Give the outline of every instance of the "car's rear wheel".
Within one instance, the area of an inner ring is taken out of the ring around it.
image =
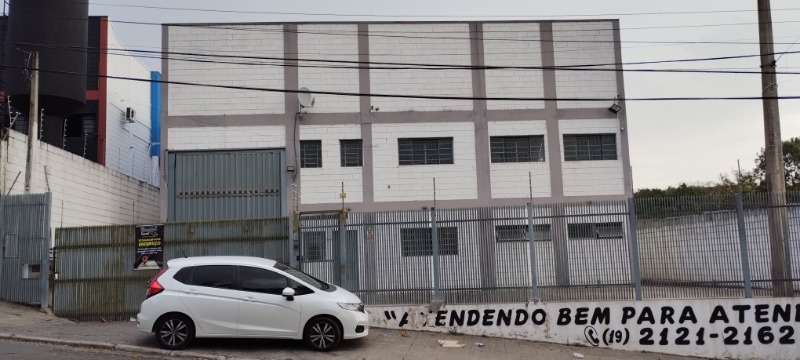
[[[342,339],[342,331],[337,322],[330,318],[326,317],[321,317],[313,319],[307,323],[304,332],[304,340],[307,346],[318,351],[329,351],[338,346]]]
[[[186,348],[194,339],[195,335],[195,330],[193,322],[187,317],[181,314],[168,314],[159,321],[155,328],[155,335],[159,343],[164,349],[177,350]]]

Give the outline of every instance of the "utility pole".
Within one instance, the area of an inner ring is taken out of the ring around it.
[[[39,55],[38,51],[34,51],[33,56],[33,65],[31,71],[32,75],[31,82],[30,106],[28,116],[28,124],[27,155],[25,179],[24,189],[26,194],[31,192],[32,179],[36,161],[35,150],[38,145],[38,134],[37,130],[39,109],[38,111],[39,85]]]
[[[770,0],[758,0],[758,12],[762,77],[765,142],[766,179],[769,205],[768,215],[771,256],[771,272],[773,291],[773,297],[789,297],[793,295],[792,288],[788,239],[785,176],[780,123],[776,68],[774,50],[772,24]]]

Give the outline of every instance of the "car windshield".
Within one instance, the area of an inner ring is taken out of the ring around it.
[[[326,290],[330,288],[330,285],[322,281],[315,278],[314,277],[294,268],[281,263],[276,263],[275,268],[291,275],[313,287],[322,290]]]

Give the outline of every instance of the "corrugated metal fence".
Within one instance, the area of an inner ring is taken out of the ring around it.
[[[50,192],[45,194],[7,195],[0,197],[0,231],[2,246],[0,253],[0,300],[24,303],[39,303],[43,308],[47,306],[47,282],[49,274],[50,216],[51,196]]]
[[[53,310],[56,315],[69,318],[95,320],[102,316],[107,319],[125,320],[136,314],[145,296],[148,284],[157,270],[133,271],[133,263],[135,259],[134,238],[134,225],[116,226],[57,229],[55,243],[55,278],[53,286],[54,299]],[[187,256],[226,255],[240,255],[264,257],[284,262],[289,261],[289,227],[287,218],[269,219],[172,223],[165,224],[164,260]]]

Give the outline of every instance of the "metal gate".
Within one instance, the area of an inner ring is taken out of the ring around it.
[[[40,303],[42,308],[47,308],[49,269],[50,221],[51,196],[50,192],[45,194],[11,195],[0,197],[0,235],[2,235],[2,247],[0,259],[0,299],[13,302],[26,303]]]
[[[356,291],[360,289],[359,276],[359,232],[353,228],[347,228],[347,211],[342,211],[329,212],[305,213],[299,216],[300,238],[300,262],[302,270],[324,281],[339,285],[351,291]],[[342,230],[346,236],[343,240],[340,234]]]
[[[169,164],[168,174],[169,208],[168,217],[169,221],[202,221],[270,218],[287,216],[285,168],[285,152],[281,150],[231,150],[223,151],[177,152],[168,154]]]

